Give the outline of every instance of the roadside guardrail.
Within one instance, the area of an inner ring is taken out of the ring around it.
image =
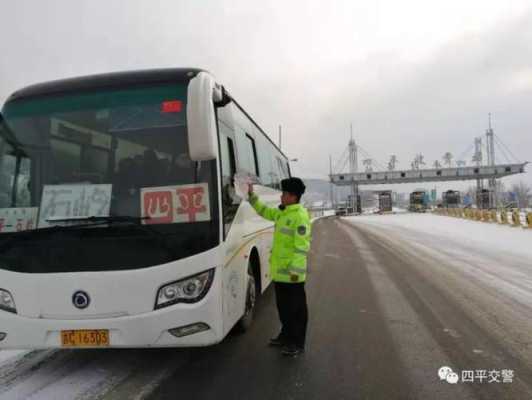
[[[495,223],[512,227],[521,227],[525,229],[532,229],[532,212],[527,210],[515,209],[497,209],[483,210],[472,208],[438,208],[433,211],[434,214],[488,223]]]

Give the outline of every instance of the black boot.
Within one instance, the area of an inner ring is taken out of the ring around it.
[[[293,345],[285,345],[287,346],[283,346],[281,353],[285,356],[292,357],[296,357],[302,353],[304,352],[304,348]]]
[[[269,346],[278,347],[285,345],[284,344],[284,342],[281,336],[280,335],[276,337],[270,339],[269,344]]]

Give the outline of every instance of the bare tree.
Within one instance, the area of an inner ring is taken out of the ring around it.
[[[442,165],[441,164],[437,159],[435,162],[434,160],[433,166],[436,170],[437,169],[441,168]]]
[[[530,203],[531,190],[530,186],[526,184],[521,181],[519,184],[512,184],[511,191],[515,193],[517,201],[518,208],[528,208]]]
[[[418,170],[420,169],[426,164],[424,160],[424,156],[420,153],[418,154],[417,154],[413,162],[411,163],[413,171],[414,170]]]
[[[446,165],[450,168],[452,164],[452,161],[453,157],[451,153],[450,152],[446,152],[443,156],[443,160]]]
[[[390,171],[394,171],[396,167],[396,165],[398,161],[396,155],[392,155],[390,158],[388,165],[388,170]]]
[[[424,160],[424,156],[420,153],[416,156],[417,163],[419,167],[418,169],[421,168],[426,164]]]
[[[373,165],[373,160],[371,159],[366,159],[362,161],[365,167],[365,171],[368,172],[372,172],[373,170],[372,163]]]

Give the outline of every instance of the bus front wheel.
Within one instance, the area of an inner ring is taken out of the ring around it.
[[[252,267],[251,264],[248,267],[247,275],[248,279],[246,294],[245,309],[244,314],[237,324],[237,330],[241,332],[246,332],[250,327],[252,323],[254,315],[256,300],[256,285]]]

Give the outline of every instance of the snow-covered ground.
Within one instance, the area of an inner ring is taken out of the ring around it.
[[[485,250],[490,252],[494,251],[529,257],[532,263],[532,229],[526,229],[505,225],[460,219],[427,213],[423,214],[413,213],[396,213],[398,214],[347,217],[346,219],[357,223],[361,223],[395,231],[403,229],[413,231],[417,233],[424,233],[433,237],[440,237],[442,240],[473,246],[480,251]]]
[[[1,368],[2,364],[8,361],[12,361],[14,359],[22,357],[24,354],[28,353],[28,351],[22,350],[5,350],[1,351],[0,349],[0,366]]]
[[[26,352],[0,351],[4,358],[0,365],[0,400],[75,400],[100,399],[106,396],[112,399],[131,399],[140,400],[148,397],[152,390],[176,368],[181,366],[187,360],[186,356],[172,363],[164,356],[164,350],[154,349],[129,349],[125,350],[115,349],[105,350],[37,350]]]

